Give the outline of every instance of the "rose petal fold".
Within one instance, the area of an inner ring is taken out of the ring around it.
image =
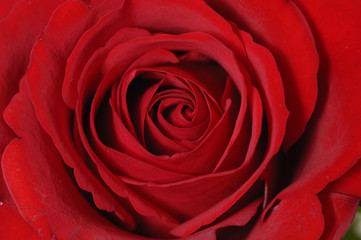
[[[319,239],[324,229],[324,221],[322,211],[322,206],[316,195],[311,195],[300,199],[289,199],[283,200],[276,204],[271,211],[270,216],[263,221],[261,217],[246,238],[248,240],[275,239],[293,239],[297,240],[312,239]]]
[[[341,239],[349,227],[355,215],[360,200],[346,195],[329,191],[328,187],[319,194],[318,194],[320,201],[322,205],[325,224],[325,228],[321,238],[321,240],[336,239]]]
[[[68,1],[55,11],[50,22],[42,35],[38,40],[35,45],[32,52],[31,59],[26,76],[29,87],[29,94],[35,108],[37,114],[37,118],[45,131],[52,139],[56,147],[66,164],[74,169],[74,174],[79,187],[92,193],[96,206],[100,209],[115,213],[116,217],[120,219],[130,229],[135,227],[134,219],[128,213],[101,182],[97,179],[97,175],[92,172],[84,159],[84,152],[83,148],[77,148],[74,143],[71,129],[74,127],[71,123],[73,118],[72,114],[63,101],[61,94],[61,89],[65,68],[67,58],[81,35],[90,26],[96,22],[98,14],[101,15],[106,13],[110,9],[105,9],[107,4],[92,8],[77,1]],[[50,97],[51,101],[44,101]]]
[[[120,237],[124,237],[124,239],[136,239],[136,237],[125,231],[112,225],[97,212],[93,208],[80,193],[70,176],[63,161],[48,135],[44,132],[39,123],[31,102],[27,93],[25,80],[20,88],[20,92],[15,96],[6,110],[5,115],[6,121],[13,129],[19,137],[15,139],[6,147],[2,160],[2,167],[7,185],[19,211],[24,218],[36,231],[39,235],[40,239],[68,239],[75,236],[80,239],[86,239],[93,238],[97,236],[109,239]],[[26,124],[22,119],[27,119]]]
[[[0,228],[0,239],[9,239],[20,240],[24,239],[35,240],[41,240],[35,229],[34,230],[31,226],[20,214],[14,203],[11,204],[12,200],[5,199],[1,198],[2,201],[0,205],[0,216],[7,221],[2,221]]]
[[[359,184],[361,181],[361,161],[359,160],[353,167],[342,176],[340,178],[333,182],[329,183],[328,189],[329,187],[332,191],[342,193],[356,198],[361,199],[361,189]]]
[[[0,79],[0,112],[2,113],[14,94],[18,91],[18,83],[26,71],[31,50],[37,38],[47,23],[53,11],[63,0],[57,0],[44,2],[40,0],[24,0],[16,3],[6,17],[0,21]],[[3,151],[5,146],[15,136],[9,127],[7,126],[2,117],[0,117],[0,153]],[[0,7],[7,3],[11,4],[12,1],[2,1]],[[6,11],[6,7],[1,10]]]
[[[316,76],[318,68],[318,56],[317,51],[312,33],[302,13],[292,1],[278,0],[270,2],[266,2],[262,0],[253,0],[239,1],[227,0],[223,1],[213,0],[206,0],[212,7],[223,16],[227,16],[227,19],[234,21],[237,25],[239,29],[243,30],[251,34],[255,41],[270,50],[275,58],[280,71],[285,89],[286,104],[290,114],[283,146],[286,150],[301,136],[314,109],[317,97],[317,80]]]
[[[314,33],[320,57],[319,92],[319,97],[314,116],[311,120],[305,134],[291,158],[299,164],[294,175],[293,181],[287,189],[281,193],[280,197],[293,196],[303,196],[304,194],[320,192],[325,187],[327,183],[336,180],[357,163],[361,157],[361,112],[358,107],[361,103],[360,93],[361,85],[361,68],[358,63],[361,44],[361,33],[356,31],[361,23],[361,19],[356,17],[361,10],[361,2],[356,0],[347,2],[347,4],[337,1],[318,1],[313,4],[303,0],[295,2],[304,13]]]

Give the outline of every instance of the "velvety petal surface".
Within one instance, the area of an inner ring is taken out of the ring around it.
[[[102,217],[85,199],[79,192],[71,178],[59,154],[53,145],[47,144],[52,141],[40,126],[27,93],[27,89],[26,82],[23,82],[20,93],[15,96],[6,111],[5,116],[7,122],[14,130],[19,137],[11,142],[7,147],[4,153],[2,165],[5,179],[14,200],[19,211],[25,219],[36,231],[41,239],[69,239],[73,237],[79,239],[86,239],[93,238],[97,236],[107,239],[137,239],[136,237],[116,227]],[[21,119],[27,119],[26,124]]]
[[[359,185],[361,181],[361,173],[360,175],[361,169],[361,161],[359,160],[354,166],[341,177],[335,181],[329,184],[329,188],[333,191],[345,194],[356,198],[361,199],[361,189]]]
[[[0,239],[8,239],[21,240],[25,239],[34,240],[40,240],[39,236],[36,231],[36,230],[32,228],[30,224],[21,216],[11,198],[10,193],[8,198],[4,199],[2,195],[2,200],[0,208],[0,216],[7,221],[1,221],[0,232]],[[1,190],[2,194],[6,190]]]
[[[9,13],[12,9],[16,3],[17,0],[5,0],[1,2],[0,7],[0,20],[1,20],[6,17],[7,17]]]
[[[361,113],[358,109],[361,104],[359,93],[361,86],[361,76],[360,65],[358,64],[361,45],[361,34],[355,31],[361,25],[361,19],[356,17],[361,10],[361,1],[351,1],[346,4],[336,1],[324,1],[320,0],[313,3],[306,1],[295,1],[304,13],[314,33],[320,57],[320,68],[318,77],[319,83],[319,98],[314,115],[307,130],[306,135],[299,144],[299,151],[295,151],[294,159],[299,162],[292,184],[282,193],[280,197],[301,196],[307,193],[317,193],[329,182],[338,178],[355,165],[361,156],[361,126],[360,122]]]
[[[228,19],[234,21],[241,30],[245,30],[252,35],[256,42],[266,47],[271,51],[275,58],[280,71],[285,89],[285,94],[287,107],[290,112],[285,138],[282,146],[287,149],[301,136],[312,113],[316,102],[317,94],[317,80],[316,75],[318,68],[318,56],[313,37],[308,25],[302,13],[291,1],[280,0],[269,2],[258,0],[237,1],[229,0],[224,1],[218,0],[206,0],[215,10]]]
[[[42,1],[21,1],[5,0],[0,3],[0,64],[0,112],[2,113],[9,102],[18,89],[18,84],[26,69],[29,59],[31,49],[36,39],[47,23],[53,11],[62,1],[57,0],[45,3],[39,3]],[[0,227],[0,239],[38,239],[38,235],[34,229],[25,221],[19,213],[8,190],[3,178],[3,174],[1,171],[0,176],[0,215],[7,221],[3,221]],[[6,124],[1,113],[0,122],[0,155],[2,155],[4,148],[15,136],[13,132]]]
[[[26,69],[29,61],[30,52],[37,38],[47,23],[54,9],[63,1],[59,0],[49,1],[45,3],[40,0],[24,1],[26,0],[15,3],[15,5],[11,4],[12,1],[5,1],[4,4],[13,5],[11,11],[4,10],[10,8],[5,6],[2,10],[7,12],[7,16],[0,20],[0,53],[0,112],[2,113],[12,97],[18,91],[18,84]],[[12,132],[1,116],[0,121],[0,152],[2,152],[7,143],[14,137]],[[0,5],[3,6],[3,1]]]
[[[318,194],[320,201],[322,205],[325,224],[324,231],[320,239],[324,240],[333,239],[342,239],[342,238],[349,227],[355,215],[360,200],[340,193],[329,191],[329,186],[324,190]]]
[[[250,233],[246,238],[248,240],[275,239],[293,239],[297,240],[310,239],[319,239],[324,229],[324,222],[321,203],[315,194],[298,199],[289,199],[278,202],[273,208],[269,216],[263,220],[260,217]]]

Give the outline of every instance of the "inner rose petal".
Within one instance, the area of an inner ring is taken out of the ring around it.
[[[104,87],[101,89],[106,89]],[[231,125],[233,124],[229,125],[229,126],[233,126]],[[143,157],[141,158],[144,158],[144,154]],[[103,82],[102,81],[102,83],[103,83]],[[124,96],[124,95],[123,94],[123,96]],[[177,159],[177,158],[176,157],[176,159]],[[153,161],[154,163],[154,160]],[[200,163],[200,165],[201,165],[201,164]]]

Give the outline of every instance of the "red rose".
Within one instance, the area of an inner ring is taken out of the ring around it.
[[[114,0],[72,1],[19,0],[2,2],[0,10],[0,107],[4,117],[0,123],[0,150],[2,154],[2,172],[0,189],[1,239],[161,239],[165,238],[208,239],[340,239],[351,222],[360,199],[361,143],[360,105],[361,75],[359,64],[361,41],[360,20],[361,2],[356,0],[344,2],[319,0],[315,1],[202,0]]]

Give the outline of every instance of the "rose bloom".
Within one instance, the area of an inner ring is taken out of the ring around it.
[[[361,109],[361,17],[361,1],[309,0],[282,1],[238,0],[6,0],[0,2],[0,110],[3,116],[0,121],[1,180],[0,185],[0,240],[21,239],[230,239],[340,239],[348,229],[361,197]]]

